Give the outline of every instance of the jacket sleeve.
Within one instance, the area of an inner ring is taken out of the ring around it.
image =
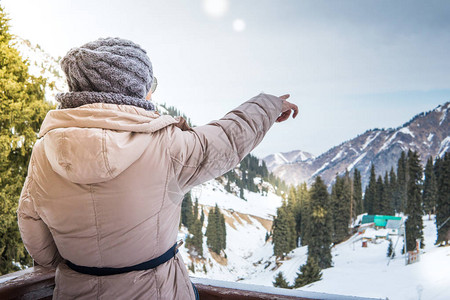
[[[56,267],[62,259],[59,253],[49,229],[40,217],[36,211],[32,197],[30,194],[30,186],[33,182],[32,175],[32,163],[30,163],[28,173],[20,198],[17,212],[18,218],[18,224],[22,239],[26,249],[35,261],[38,264],[45,267]]]
[[[251,151],[259,144],[267,132],[281,113],[282,101],[279,97],[266,94],[259,94],[228,113],[222,119],[210,122],[206,125],[193,128],[184,131],[174,126],[170,138],[170,153],[179,187],[183,194],[194,186],[222,175],[234,167]]]

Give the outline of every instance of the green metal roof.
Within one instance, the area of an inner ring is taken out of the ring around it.
[[[362,219],[362,224],[371,223],[375,223],[375,226],[385,227],[387,222],[387,220],[401,220],[401,217],[392,216],[386,215],[364,215]]]

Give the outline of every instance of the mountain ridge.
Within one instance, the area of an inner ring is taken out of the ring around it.
[[[448,114],[450,107],[449,101],[427,112],[421,112],[399,127],[383,129],[376,128],[368,130],[352,139],[345,141],[338,145],[333,147],[311,160],[280,164],[274,164],[270,158],[277,155],[273,154],[263,158],[267,165],[269,170],[289,184],[298,184],[304,182],[311,184],[316,176],[321,176],[328,185],[332,184],[337,173],[341,175],[347,171],[352,172],[356,167],[361,171],[363,186],[367,184],[369,176],[371,162],[375,165],[377,175],[382,175],[392,167],[396,168],[396,164],[401,152],[411,150],[419,152],[422,164],[425,164],[426,160],[430,155],[434,157],[443,155],[450,147],[450,134]]]

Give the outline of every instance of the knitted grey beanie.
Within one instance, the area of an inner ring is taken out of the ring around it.
[[[71,93],[62,93],[57,95],[56,99],[60,104],[60,108],[72,108],[86,104],[99,102],[132,105],[144,108],[148,110],[154,110],[154,106],[150,101],[146,101],[145,97],[149,91],[153,80],[152,64],[145,51],[138,45],[128,40],[117,38],[106,38],[90,42],[80,47],[71,49],[61,61],[61,66],[66,76],[69,89]]]

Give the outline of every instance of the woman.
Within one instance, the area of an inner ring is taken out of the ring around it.
[[[149,100],[155,87],[151,63],[144,50],[132,42],[116,38],[98,39],[69,51],[60,64],[66,75],[70,92],[57,95],[59,108],[48,113],[39,132],[40,138],[34,147],[18,210],[19,228],[26,248],[38,265],[57,267],[54,299],[195,299],[196,295],[176,244],[181,205],[184,194],[194,186],[223,174],[235,166],[258,144],[275,121],[281,122],[289,118],[292,109],[297,116],[298,108],[287,101],[288,95],[280,97],[261,94],[244,103],[221,119],[199,127],[189,128],[183,119],[159,114]]]

